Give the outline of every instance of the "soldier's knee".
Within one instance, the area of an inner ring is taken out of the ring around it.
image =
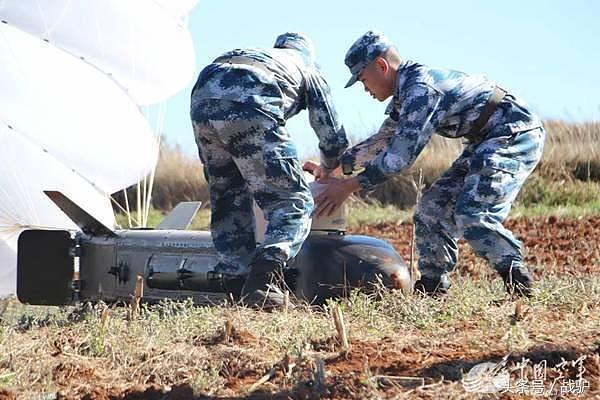
[[[462,212],[458,208],[455,213],[455,221],[457,229],[462,235],[465,239],[469,240],[470,237],[474,237],[481,229],[483,227],[484,223],[480,215],[466,212]]]
[[[463,227],[462,234],[465,240],[469,242],[473,247],[473,242],[476,242],[484,238],[490,231],[482,225],[473,224]]]
[[[311,215],[314,208],[314,201],[311,195],[307,196],[303,194],[297,193],[290,198],[281,200],[275,203],[270,204],[269,208],[272,208],[272,212],[278,213],[278,212],[282,213],[281,217],[285,216],[286,218],[293,219],[301,219],[310,218]]]
[[[421,201],[418,205],[413,218],[413,223],[416,225],[431,225],[437,222],[439,217],[439,212],[436,213],[434,208],[430,204],[429,202],[425,202]]]
[[[305,186],[300,186],[297,190],[293,190],[289,192],[288,196],[293,202],[295,207],[301,210],[312,212],[314,205],[314,201],[313,196],[308,186],[304,187]]]

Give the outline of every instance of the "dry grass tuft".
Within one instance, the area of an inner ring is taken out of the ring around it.
[[[572,123],[551,120],[544,123],[547,134],[547,138],[542,159],[533,175],[537,179],[537,183],[559,181],[571,183],[581,181],[596,183],[600,181],[600,122]],[[394,205],[401,208],[413,207],[416,199],[416,192],[411,180],[416,179],[419,170],[423,171],[424,183],[426,187],[430,186],[441,173],[447,169],[460,153],[462,149],[461,141],[435,136],[411,168],[376,188],[374,192],[369,195],[369,199],[374,200],[384,205]],[[599,189],[594,185],[596,196]],[[525,186],[526,191],[529,182]]]
[[[170,210],[180,202],[187,201],[199,201],[206,202],[208,198],[208,189],[206,181],[204,177],[202,164],[198,159],[189,157],[183,154],[178,147],[172,147],[163,142],[161,145],[155,176],[152,194],[152,207],[159,210]],[[130,205],[134,206],[134,199],[136,199],[137,190],[137,186],[133,186],[127,189],[127,193]],[[125,200],[122,191],[112,195],[118,203],[125,207]]]
[[[534,175],[544,181],[583,181],[596,182],[600,181],[600,122],[574,123],[550,120],[544,123],[548,134],[543,157]],[[430,186],[441,173],[446,170],[463,149],[461,140],[447,139],[436,135],[428,145],[412,167],[381,185],[368,195],[367,199],[385,205],[393,205],[400,208],[408,208],[414,206],[416,198],[416,192],[413,182],[417,177],[420,169],[423,173],[423,182],[426,187]],[[153,207],[160,210],[169,210],[181,201],[199,200],[204,202],[208,201],[208,191],[201,164],[197,159],[186,156],[176,147],[163,144],[161,150],[155,178],[152,203]],[[128,190],[130,199],[135,199],[135,189]],[[116,194],[117,200],[123,204],[122,194]]]
[[[153,207],[163,210],[170,209],[182,201],[206,201],[208,198],[208,190],[206,181],[204,177],[202,165],[199,160],[189,158],[182,154],[178,148],[174,148],[163,145],[161,150],[156,172],[153,194]]]
[[[544,123],[548,134],[543,158],[538,168],[541,175],[548,177],[560,177],[564,179],[572,178],[584,181],[590,180],[600,182],[600,122],[572,123],[567,123],[563,121],[549,120]]]
[[[130,321],[128,306],[110,306],[110,319],[106,319],[106,305],[69,310],[59,309],[50,323],[19,326],[20,315],[32,312],[32,308],[11,304],[12,315],[4,315],[0,330],[0,383],[7,393],[18,393],[21,398],[37,398],[61,393],[63,399],[90,398],[121,398],[126,393],[136,393],[143,398],[172,398],[176,390],[185,390],[189,399],[246,398],[386,398],[390,395],[412,398],[478,398],[466,396],[460,379],[473,365],[487,361],[497,361],[510,354],[509,364],[519,363],[522,355],[538,362],[545,358],[552,367],[564,359],[587,357],[585,378],[589,380],[588,394],[600,394],[597,359],[600,283],[597,277],[586,276],[573,285],[573,278],[549,277],[539,282],[532,299],[516,303],[506,298],[500,284],[457,277],[448,299],[440,300],[417,296],[406,296],[397,291],[381,290],[373,295],[353,292],[348,299],[330,303],[322,310],[306,309],[267,313],[236,306],[195,307],[191,303],[166,301],[155,306],[143,305],[138,319]],[[339,332],[331,318],[335,310],[344,315],[348,345],[340,352]],[[158,397],[148,397],[148,391],[159,393]]]

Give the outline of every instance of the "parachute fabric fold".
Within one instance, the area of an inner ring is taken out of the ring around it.
[[[198,0],[153,0],[167,10],[173,15],[180,17],[185,15],[197,4]]]
[[[0,173],[0,294],[15,293],[16,275],[16,253],[18,236],[25,228],[70,229],[78,229],[71,220],[43,194],[43,190],[59,190],[81,206],[107,226],[115,226],[114,217],[110,201],[104,194],[90,184],[71,169],[53,157],[36,144],[3,123],[0,123],[0,158],[3,164]]]
[[[174,14],[188,11],[196,1],[180,0],[158,2],[146,0],[0,0],[0,18],[9,25],[31,34],[89,63],[113,78],[132,98],[138,104],[149,104],[164,100],[183,88],[194,77],[195,59],[191,35],[179,17],[184,14]]]
[[[197,0],[50,0],[0,0],[0,151],[0,251],[0,296],[15,292],[17,238],[24,229],[77,229],[70,219],[44,195],[43,190],[59,190],[106,226],[114,227],[114,217],[108,195],[131,185],[148,175],[156,165],[158,145],[153,131],[138,107],[165,100],[187,85],[193,77],[195,67],[193,45],[183,17]]]
[[[158,147],[152,130],[138,108],[125,93],[100,71],[41,40],[5,24],[0,25],[0,119],[66,165],[76,171],[107,194],[115,192],[136,182],[151,171],[157,160]]]

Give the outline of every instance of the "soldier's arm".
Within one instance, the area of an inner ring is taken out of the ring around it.
[[[378,132],[350,148],[342,155],[341,159],[342,169],[345,174],[349,174],[354,171],[360,170],[378,155],[388,147],[392,139],[396,129],[396,122],[388,116],[379,129]]]
[[[387,148],[366,165],[364,170],[357,177],[361,188],[366,189],[383,182],[390,176],[399,172],[408,167],[413,163],[430,139],[434,132],[436,127],[443,116],[444,112],[440,107],[441,93],[425,83],[417,83],[404,90],[403,97],[400,102],[401,106],[398,115],[398,121],[392,138]]]
[[[319,145],[321,160],[321,165],[327,170],[334,170],[339,164],[339,159],[341,155],[348,146],[348,142],[344,128],[340,122],[336,111],[333,104],[330,88],[325,80],[319,73],[315,72],[306,76],[306,97],[307,107],[309,114],[309,122],[319,139]]]

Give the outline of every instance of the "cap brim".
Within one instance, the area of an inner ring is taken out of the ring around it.
[[[347,88],[351,86],[355,83],[356,83],[358,79],[358,75],[352,75],[352,76],[349,80],[345,86],[345,88]]]

